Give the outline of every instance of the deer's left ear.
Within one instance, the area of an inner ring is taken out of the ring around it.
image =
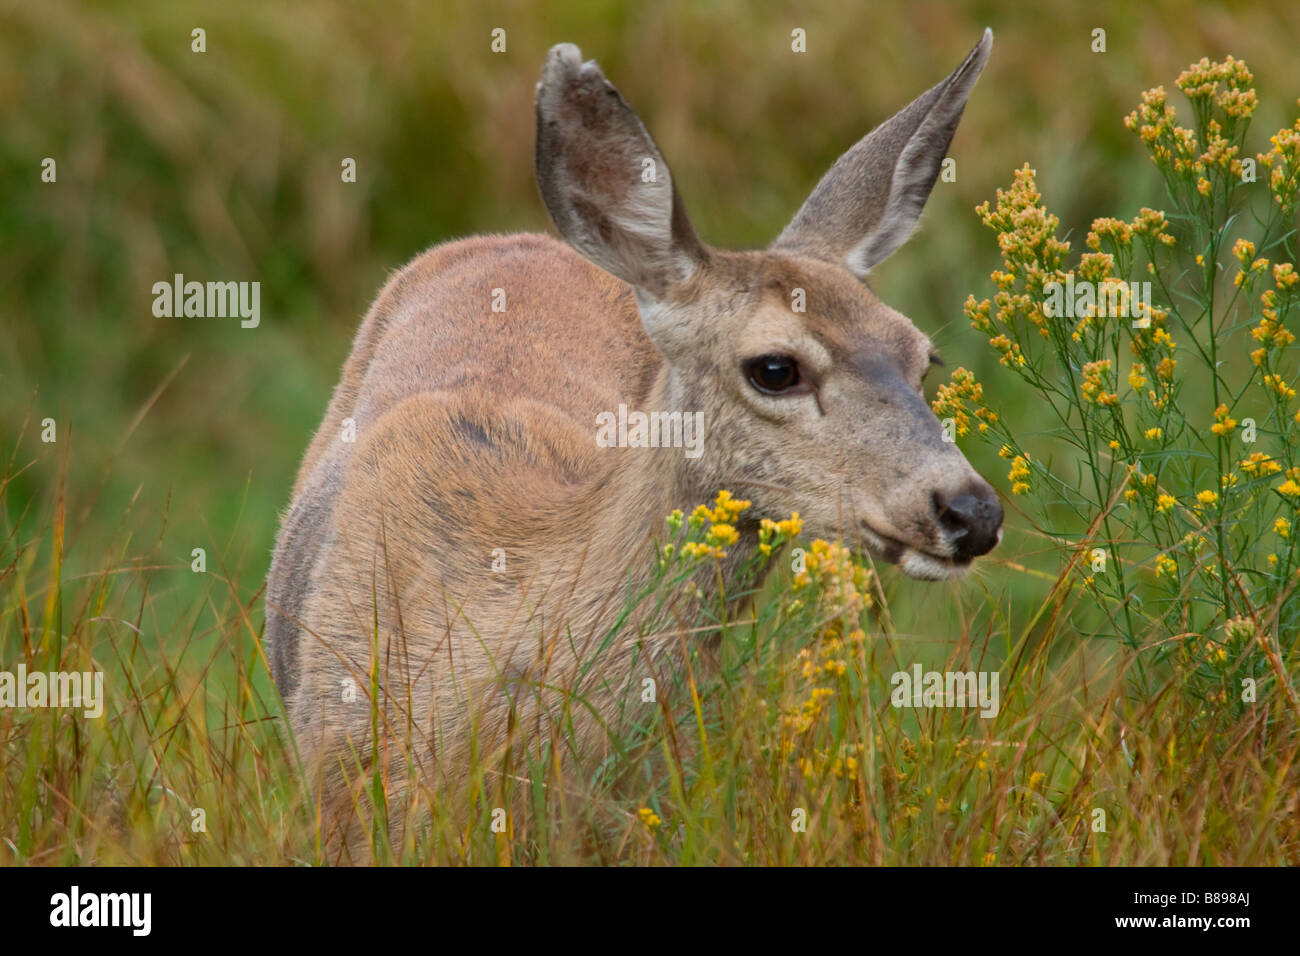
[[[969,95],[988,58],[993,40],[989,29],[961,65],[948,78],[926,92],[862,139],[834,164],[772,247],[844,263],[856,274],[862,277],[904,243],[911,235],[934,184]]]
[[[666,162],[639,118],[593,60],[583,63],[577,46],[561,43],[550,50],[537,91],[536,175],[542,197],[560,233],[579,252],[610,273],[635,287],[642,298],[664,300],[673,287],[687,281],[708,256],[689,222]]]

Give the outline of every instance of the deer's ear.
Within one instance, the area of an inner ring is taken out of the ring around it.
[[[561,43],[550,50],[537,91],[536,174],[542,197],[560,233],[581,254],[652,299],[664,300],[672,286],[688,281],[707,256],[687,217],[667,165],[641,121],[593,60],[583,64],[578,47]]]
[[[910,238],[934,184],[969,95],[988,58],[992,43],[992,31],[988,30],[956,71],[864,137],[834,164],[772,247],[844,263],[856,274],[862,277]]]

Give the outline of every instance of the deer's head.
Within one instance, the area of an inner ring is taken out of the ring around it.
[[[633,287],[646,333],[667,363],[671,410],[704,410],[707,426],[705,454],[694,464],[701,487],[728,487],[754,502],[753,515],[780,518],[797,509],[809,534],[863,544],[913,577],[935,579],[959,575],[1001,539],[1002,510],[995,493],[949,441],[923,396],[922,379],[937,358],[929,340],[909,319],[878,300],[862,279],[911,235],[933,185],[969,94],[992,49],[989,31],[954,72],[862,139],[835,163],[769,250],[735,253],[706,247],[695,235],[663,157],[637,116],[594,62],[582,63],[578,48],[565,44],[551,49],[538,89],[536,166],[541,194],[561,234],[578,252]]]

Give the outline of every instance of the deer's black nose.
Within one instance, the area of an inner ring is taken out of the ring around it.
[[[992,487],[985,484],[983,488],[969,488],[949,498],[937,493],[933,496],[936,518],[944,535],[954,548],[954,559],[967,561],[991,551],[999,542],[1003,511]]]

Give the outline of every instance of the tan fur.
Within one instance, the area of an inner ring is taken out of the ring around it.
[[[540,235],[477,237],[432,248],[393,277],[378,296],[359,332],[324,420],[306,455],[280,535],[268,587],[268,651],[305,764],[322,785],[327,807],[347,805],[349,783],[385,759],[396,798],[405,791],[407,755],[423,777],[452,780],[465,771],[471,743],[482,753],[505,747],[508,726],[516,736],[540,735],[567,707],[579,756],[598,756],[641,678],[674,666],[682,635],[660,633],[638,643],[635,626],[600,646],[623,605],[628,583],[649,574],[652,542],[672,508],[690,508],[725,488],[753,501],[733,561],[752,547],[755,522],[801,512],[808,536],[843,537],[909,569],[958,574],[951,531],[934,502],[967,489],[990,498],[992,492],[941,433],[920,392],[931,344],[906,318],[879,302],[846,265],[866,247],[847,222],[816,241],[795,230],[769,252],[721,252],[698,243],[672,185],[641,193],[626,172],[650,154],[669,172],[644,129],[593,64],[579,66],[574,48],[553,50],[539,95],[539,177],[545,199],[571,246]],[[595,416],[623,405],[636,410],[702,411],[705,454],[691,460],[678,448],[601,448],[595,443]],[[756,393],[742,370],[747,359],[773,353],[793,353],[817,384],[815,395],[773,397]],[[913,119],[917,129],[970,89],[950,78]],[[911,140],[894,125],[887,155],[859,148],[865,162],[890,164]],[[876,221],[898,229],[898,201],[873,196]],[[810,202],[832,207],[823,190],[849,188],[832,173]],[[372,677],[380,687],[378,738],[369,699]],[[506,312],[491,310],[496,289],[505,291]],[[806,312],[790,308],[798,289],[807,300]],[[347,419],[355,424],[356,442],[342,440]]]

